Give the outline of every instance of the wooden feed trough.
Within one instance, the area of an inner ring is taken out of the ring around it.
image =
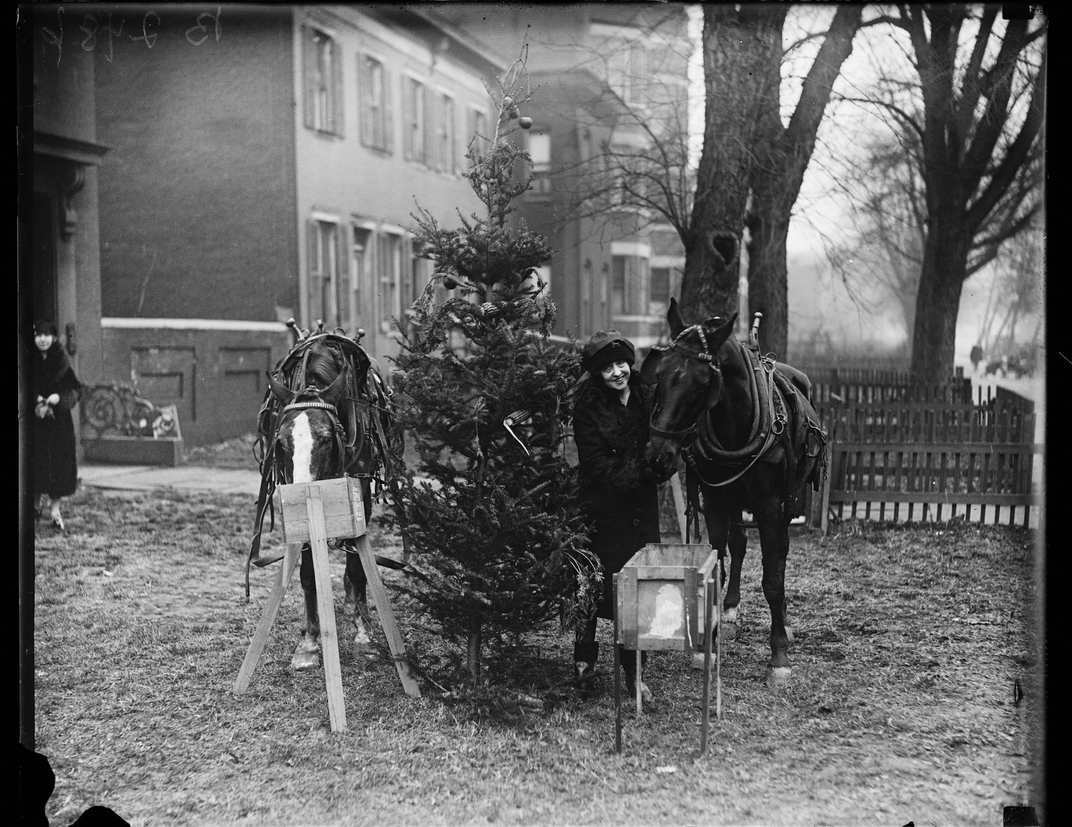
[[[701,754],[706,751],[709,719],[713,632],[719,621],[721,592],[717,553],[708,544],[649,544],[635,554],[614,578],[615,602],[614,632],[615,643],[636,651],[636,700],[638,713],[642,712],[641,687],[641,651],[670,650],[704,654],[703,703],[703,718],[701,726]],[[621,752],[621,677],[616,644],[615,664],[616,749]],[[716,715],[721,716],[720,637],[715,651]]]

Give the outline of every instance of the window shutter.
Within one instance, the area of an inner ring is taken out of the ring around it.
[[[317,93],[315,80],[316,76],[316,55],[313,30],[307,26],[303,26],[303,53],[304,75],[304,124],[307,128],[315,129],[315,97]]]
[[[350,302],[351,293],[350,288],[349,271],[350,271],[347,239],[348,235],[346,225],[341,221],[336,227],[336,253],[337,271],[335,281],[336,311],[335,325],[345,327],[351,313]]]
[[[384,87],[382,91],[383,99],[382,103],[383,131],[386,152],[394,155],[393,84],[393,78],[384,65],[383,74]]]
[[[461,149],[463,156],[468,153],[471,147],[475,148],[475,144],[472,144],[475,134],[475,126],[476,116],[474,110],[467,108],[466,113],[465,133],[461,142]],[[462,162],[462,169],[467,170],[472,168],[472,161],[467,158]]]
[[[340,137],[345,136],[343,65],[341,47],[337,41],[331,40],[331,46],[332,62],[331,97],[332,117],[333,121],[332,126],[333,133]]]
[[[317,292],[319,288],[320,276],[317,252],[319,228],[317,222],[310,219],[307,223],[307,232],[306,237],[308,269],[304,295],[305,318],[307,326],[312,327],[315,322],[314,316],[318,311]]]
[[[430,87],[424,86],[425,109],[424,150],[424,162],[433,168],[441,170],[442,166],[437,157],[436,142],[438,135],[438,128],[439,116],[434,93]]]
[[[373,128],[370,122],[372,93],[370,85],[371,79],[366,57],[358,52],[356,57],[357,63],[358,85],[358,113],[360,141],[366,146],[371,146],[373,142]]]
[[[401,81],[403,110],[403,130],[402,134],[403,146],[403,156],[406,161],[413,160],[413,123],[414,119],[413,82],[404,76]]]

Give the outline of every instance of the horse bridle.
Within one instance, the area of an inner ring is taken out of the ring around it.
[[[708,366],[712,372],[712,380],[716,375],[720,382],[722,377],[721,367],[716,356],[711,354],[702,324],[694,324],[682,330],[664,350],[672,350],[686,358],[700,361]],[[649,419],[649,430],[652,435],[665,439],[676,440],[683,440],[695,432],[699,423],[699,418],[688,427],[683,429],[669,431],[656,428],[654,423],[658,410],[653,406]],[[685,335],[694,330],[697,332],[703,349],[696,351],[686,348],[681,340]]]
[[[276,442],[278,446],[280,426],[288,413],[313,409],[326,411],[332,424],[337,451],[338,461],[342,467],[339,469],[340,475],[345,472],[346,458],[344,432],[336,406],[319,398],[319,389],[310,387],[296,395],[315,395],[317,398],[306,401],[292,402],[284,406],[280,412],[279,421],[276,426]]]

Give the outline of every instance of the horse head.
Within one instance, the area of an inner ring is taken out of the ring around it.
[[[324,389],[312,384],[301,390],[290,389],[269,374],[269,385],[273,394],[282,404],[276,435],[276,462],[283,480],[293,483],[340,477],[345,471],[344,436],[339,414],[339,404],[343,400],[347,386],[348,372],[345,368]]]
[[[668,346],[652,348],[642,364],[641,374],[646,383],[657,385],[650,421],[651,440],[647,449],[647,460],[664,472],[676,467],[678,452],[693,435],[702,415],[717,405],[722,396],[723,382],[718,353],[732,333],[736,312],[727,322],[716,316],[700,324],[687,325],[683,322],[676,300],[671,298],[667,317],[672,339]]]

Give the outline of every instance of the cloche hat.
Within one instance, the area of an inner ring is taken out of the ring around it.
[[[631,365],[635,364],[635,349],[632,343],[618,331],[614,329],[605,329],[595,333],[583,347],[581,356],[582,366],[592,374],[596,374],[607,365],[616,361],[624,361]]]

